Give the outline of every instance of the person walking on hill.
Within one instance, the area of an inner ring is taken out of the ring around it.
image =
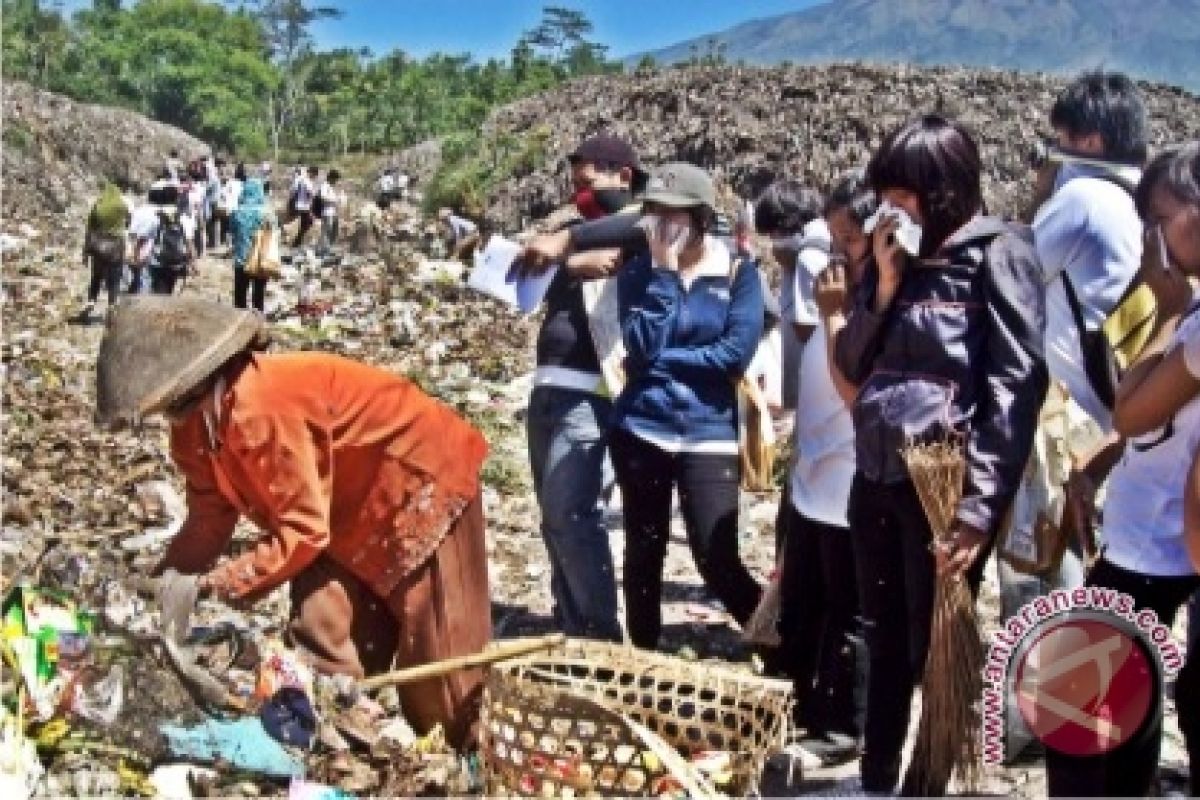
[[[451,250],[451,259],[468,261],[472,258],[480,239],[480,233],[477,223],[455,213],[450,208],[443,208],[438,211],[437,219],[446,237]]]
[[[234,285],[233,290],[233,303],[236,308],[247,308],[248,295],[252,307],[260,312],[265,311],[266,278],[248,275],[245,268],[257,234],[263,226],[278,226],[278,220],[265,194],[262,182],[256,179],[249,179],[244,185],[237,209],[231,215],[230,219],[233,253]]]
[[[173,294],[179,279],[188,273],[195,260],[195,239],[197,224],[190,212],[188,197],[180,192],[179,185],[164,179],[153,183],[147,195],[148,203],[135,210],[130,225],[130,232],[135,241],[134,264],[139,273],[143,270],[150,275],[150,292],[157,294]],[[141,275],[137,274],[131,291],[137,293],[140,289]]]
[[[102,287],[106,288],[109,309],[115,304],[118,298],[126,254],[127,232],[131,216],[126,202],[119,189],[114,184],[106,183],[88,216],[82,256],[86,264],[90,258],[90,276],[86,305],[79,318],[86,323],[91,319]]]
[[[296,234],[291,244],[292,248],[299,248],[314,223],[313,205],[317,190],[319,171],[316,166],[310,166],[306,172],[301,168],[293,184],[289,200],[289,215],[297,219],[299,223]]]
[[[326,179],[322,182],[318,191],[319,203],[319,209],[321,220],[321,231],[318,252],[322,255],[327,254],[338,239],[340,214],[346,203],[346,194],[338,185],[341,175],[337,169],[332,169],[327,174]]]

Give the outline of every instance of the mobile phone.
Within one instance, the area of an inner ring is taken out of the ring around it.
[[[1163,270],[1168,272],[1171,270],[1169,253],[1166,246],[1165,239],[1162,230],[1161,224],[1155,226],[1155,229],[1158,249],[1159,253],[1160,263]]]

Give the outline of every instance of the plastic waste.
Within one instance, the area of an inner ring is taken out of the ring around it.
[[[314,688],[314,677],[311,668],[303,662],[295,652],[288,649],[275,639],[264,644],[262,658],[259,666],[254,695],[256,699],[265,701],[271,699],[280,689],[293,688],[301,690],[305,695],[312,697]]]
[[[251,717],[237,720],[210,720],[191,727],[168,724],[161,725],[159,730],[167,738],[169,748],[174,757],[212,763],[220,759],[233,767],[268,776],[281,777],[301,776],[304,772],[304,763],[268,734],[259,718]]]
[[[24,736],[18,719],[0,709],[0,754],[0,798],[31,798],[44,774],[44,769],[38,757],[35,744]]]
[[[215,770],[190,764],[169,764],[156,767],[148,777],[148,781],[154,787],[158,800],[191,800],[194,796],[191,786],[192,782],[214,780],[219,776]]]
[[[108,726],[113,724],[119,716],[123,707],[124,695],[124,670],[121,664],[115,664],[103,678],[89,685],[81,681],[76,683],[71,707],[73,712],[83,718],[99,725]]]
[[[341,789],[318,783],[296,779],[293,779],[289,787],[288,800],[354,800],[355,796]]]
[[[276,692],[260,709],[260,719],[266,732],[281,743],[306,749],[311,749],[317,729],[317,719],[310,699],[301,689],[286,687]]]

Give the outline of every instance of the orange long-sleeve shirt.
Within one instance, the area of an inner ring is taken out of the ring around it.
[[[186,476],[188,517],[159,566],[191,573],[207,571],[217,594],[236,600],[254,600],[296,575],[323,553],[350,569],[383,597],[434,551],[464,506],[476,495],[487,446],[480,432],[407,380],[385,371],[329,354],[254,355],[218,395],[216,415],[207,400],[171,431],[171,456]],[[245,515],[265,531],[253,549],[213,570],[213,564],[227,546],[240,513]]]

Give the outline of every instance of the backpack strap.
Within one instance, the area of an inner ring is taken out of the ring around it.
[[[1088,176],[1111,183],[1119,187],[1132,197],[1136,195],[1136,184],[1122,176],[1106,170],[1094,175]]]

